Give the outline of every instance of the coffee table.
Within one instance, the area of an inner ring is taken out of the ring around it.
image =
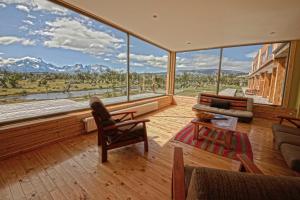
[[[203,138],[215,143],[220,144],[225,146],[225,148],[230,149],[232,138],[233,135],[236,130],[236,126],[237,124],[238,118],[224,115],[215,114],[214,113],[215,117],[221,118],[225,118],[227,119],[219,120],[211,120],[211,122],[205,122],[201,121],[197,118],[193,119],[190,123],[194,124],[194,140],[197,139],[201,139]],[[201,127],[206,127],[211,129],[223,131],[225,135],[224,140],[220,139],[216,139],[216,138],[199,134],[199,132],[201,129]]]

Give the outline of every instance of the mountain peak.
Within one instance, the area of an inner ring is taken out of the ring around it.
[[[18,72],[22,73],[26,72],[31,73],[29,72],[38,73],[45,73],[49,72],[54,73],[60,72],[61,73],[74,73],[79,72],[96,73],[100,73],[105,71],[110,70],[110,67],[99,64],[84,65],[79,63],[72,65],[66,65],[61,67],[48,63],[44,62],[42,58],[37,58],[26,56],[27,57],[19,58],[10,58],[6,59],[0,58],[0,69],[3,69],[7,71],[14,72]]]

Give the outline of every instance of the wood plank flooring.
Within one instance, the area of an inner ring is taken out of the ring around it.
[[[236,171],[239,166],[239,162],[221,157],[172,140],[176,133],[188,123],[195,116],[191,110],[192,102],[179,102],[179,103],[147,116],[152,121],[148,124],[149,152],[145,154],[142,143],[115,150],[109,151],[108,158],[109,162],[101,165],[101,149],[96,144],[96,134],[82,135],[44,147],[0,161],[0,199],[108,199],[170,199],[172,157],[174,146],[181,146],[184,150],[184,159],[186,164],[218,168]],[[238,130],[249,133],[249,137],[253,148],[255,162],[265,174],[276,175],[293,175],[292,171],[288,169],[279,152],[273,149],[271,128],[272,121],[257,118],[250,124],[238,124]]]

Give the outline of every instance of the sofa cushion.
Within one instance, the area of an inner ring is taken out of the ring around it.
[[[282,156],[283,156],[288,166],[292,169],[298,172],[300,172],[300,146],[290,145],[292,144],[288,144],[284,143],[286,144],[282,144],[280,149],[281,149]]]
[[[284,132],[296,135],[299,135],[300,137],[300,128],[293,127],[285,125],[279,124],[274,124],[273,123],[272,128],[273,133],[278,132]]]
[[[282,144],[286,143],[300,146],[300,136],[295,135],[283,132],[274,132],[274,139],[275,143],[274,144],[276,149],[278,150],[280,149]]]
[[[223,109],[207,106],[209,105],[197,104],[193,106],[194,111],[195,110],[211,112],[215,113],[220,114],[231,116],[240,117],[246,117],[251,118],[253,117],[253,113],[249,111],[237,110],[231,109],[225,110],[227,109]]]
[[[247,111],[248,111],[252,112],[253,110],[253,99],[252,98],[248,98],[247,101]]]
[[[264,199],[273,199],[277,200],[281,199],[299,199],[300,191],[300,179],[295,177],[282,177],[252,174],[249,173],[235,172],[221,170],[206,168],[194,168],[188,191],[187,198],[189,200],[202,199],[200,200],[217,199],[229,199],[244,200],[257,199],[255,200]]]
[[[192,175],[193,170],[196,168],[191,166],[186,165],[184,166],[184,170],[185,186],[185,194],[187,194],[190,182]]]
[[[224,109],[230,109],[230,103],[229,101],[216,99],[213,98],[211,101],[211,102],[210,106],[212,107]]]

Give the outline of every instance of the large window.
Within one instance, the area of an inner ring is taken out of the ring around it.
[[[228,48],[224,48],[223,51],[222,63],[221,67],[220,82],[219,94],[223,95],[238,96],[244,96],[244,92],[243,89],[246,89],[248,84],[248,77],[250,70],[251,72],[251,67],[252,59],[262,46],[263,45],[254,45],[252,46],[245,46]]]
[[[133,100],[148,97],[161,95],[166,93],[166,87],[167,65],[168,56],[167,52],[143,41],[134,37],[130,37],[130,99]]]
[[[91,95],[96,95],[105,100],[106,103],[114,103],[127,101],[130,93],[130,100],[160,95],[165,93],[165,84],[167,64],[167,52],[145,42],[130,36],[130,76],[128,71],[127,40],[129,35],[114,28],[45,0],[37,1],[30,0],[26,1],[1,1],[0,8],[0,104],[9,104],[19,102],[66,99],[76,101],[87,101]],[[130,92],[127,86],[129,76]]]
[[[176,61],[176,72],[175,93],[179,95],[196,96],[201,92],[216,93],[220,95],[233,96],[241,96],[253,98],[255,103],[277,105],[281,105],[284,91],[285,78],[288,64],[289,48],[290,43],[274,43],[269,44],[242,46],[190,52],[178,53]],[[220,59],[220,52],[222,55]]]
[[[167,52],[157,47],[135,38],[126,33],[98,21],[82,15],[46,0],[8,1],[0,1],[0,116],[0,123],[23,119],[68,112],[81,109],[86,109],[88,105],[88,99],[92,96],[99,96],[105,104],[112,104],[132,100],[158,96],[165,94],[167,61]]]
[[[176,66],[175,89],[175,94],[180,95],[189,96],[193,96],[193,97],[197,96],[201,92],[217,94],[217,75],[220,62],[220,49],[210,49],[212,50],[193,51],[189,52],[177,53],[176,58]]]

